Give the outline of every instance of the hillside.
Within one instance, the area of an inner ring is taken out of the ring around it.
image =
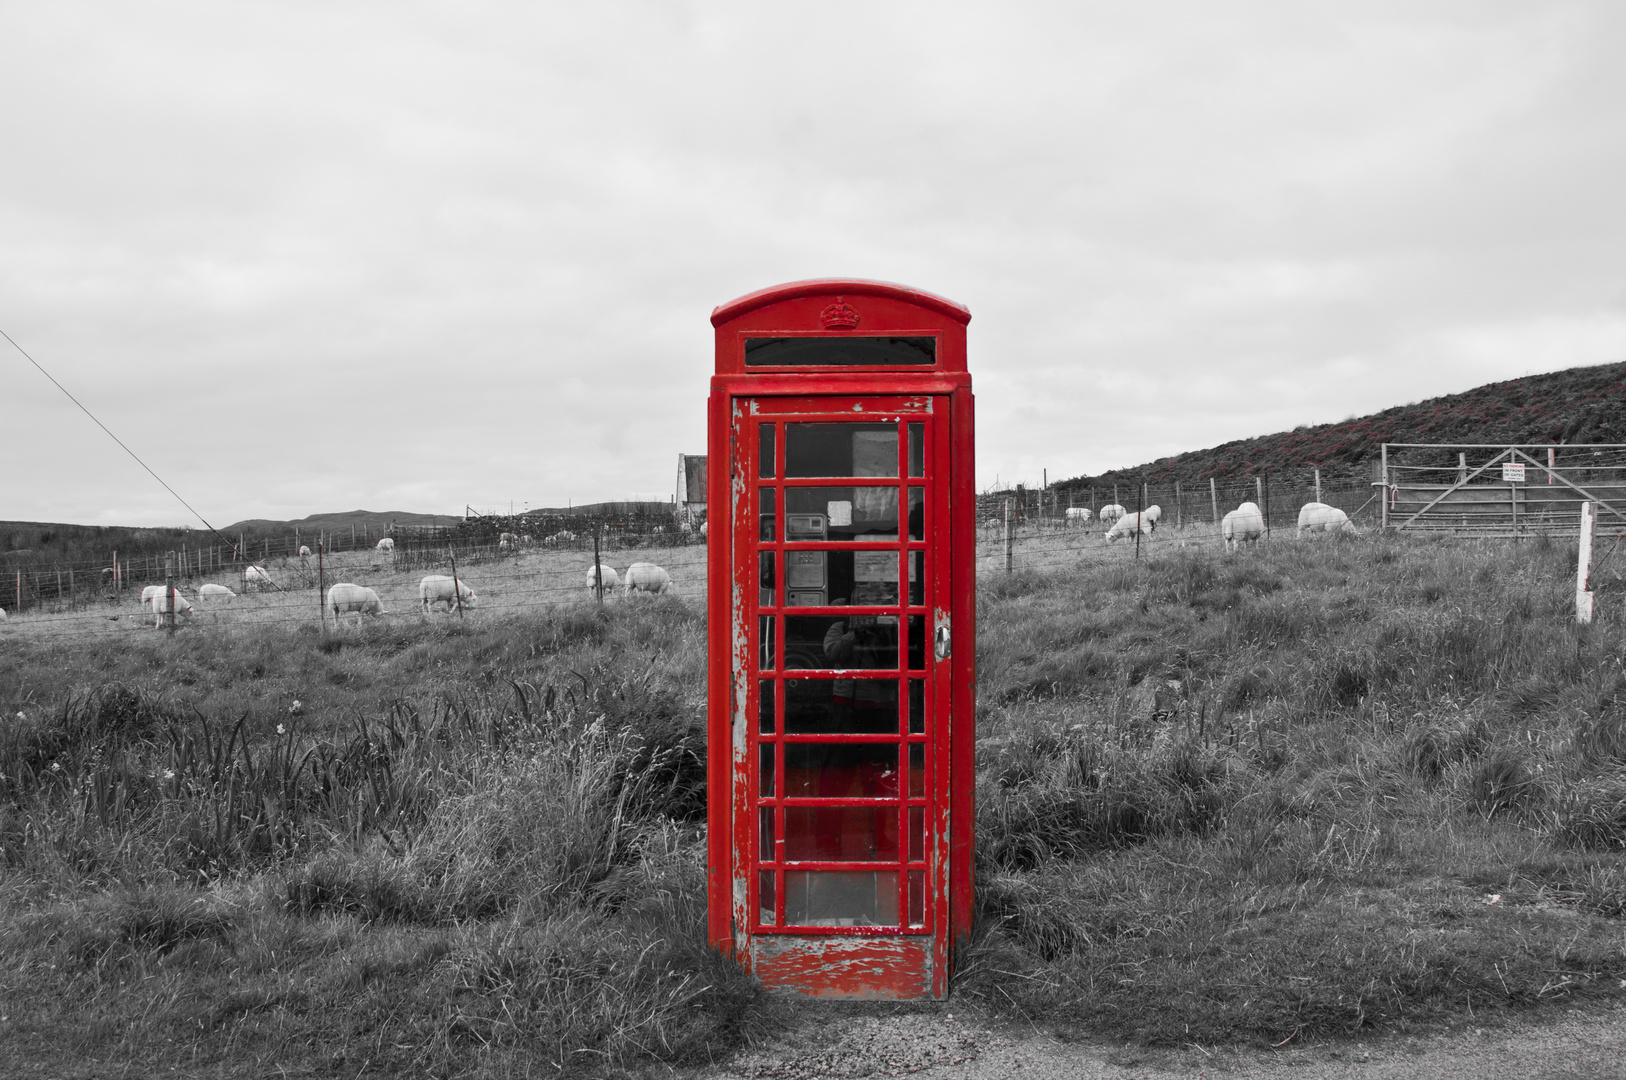
[[[401,525],[446,526],[462,521],[460,515],[430,515],[397,511],[385,512],[359,510],[313,514],[298,520],[249,519],[226,526],[221,531],[229,536],[238,532],[273,532],[281,534],[297,528],[302,532],[313,533],[320,530],[332,532],[353,527],[382,535],[392,524]]]
[[[1382,442],[1491,443],[1626,443],[1626,362],[1575,368],[1480,386],[1464,392],[1392,408],[1364,417],[1229,442],[1208,449],[1190,451],[1142,465],[1059,481],[1052,488],[1063,492],[1086,485],[1130,481],[1157,483],[1321,467],[1324,482],[1369,481]]]

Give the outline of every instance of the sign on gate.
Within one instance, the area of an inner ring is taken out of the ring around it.
[[[1523,483],[1526,479],[1524,463],[1503,463],[1501,467],[1502,471],[1502,479],[1504,482]]]

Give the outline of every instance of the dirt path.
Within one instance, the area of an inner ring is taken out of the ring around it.
[[[1066,1044],[1030,1031],[995,1028],[950,1004],[940,1008],[836,1006],[823,1016],[809,1016],[780,1044],[751,1050],[722,1065],[692,1073],[692,1080],[856,1078],[912,1076],[928,1080],[994,1080],[1011,1077],[1039,1080],[1187,1080],[1199,1077],[1315,1078],[1377,1080],[1546,1080],[1556,1077],[1616,1080],[1626,1077],[1626,1006],[1557,1013],[1495,1025],[1469,1025],[1430,1035],[1400,1035],[1265,1051],[1219,1051],[1193,1046],[1170,1051],[1151,1051],[1091,1044]]]

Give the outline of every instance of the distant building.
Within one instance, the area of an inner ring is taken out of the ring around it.
[[[677,513],[692,524],[704,519],[707,497],[707,456],[680,454],[677,475],[675,501]]]

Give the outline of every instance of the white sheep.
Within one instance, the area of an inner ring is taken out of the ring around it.
[[[699,527],[699,532],[702,538],[707,537],[707,523],[703,521]]]
[[[1122,518],[1127,512],[1121,504],[1111,503],[1103,506],[1097,515],[1099,520],[1104,524],[1112,524]]]
[[[1135,535],[1137,527],[1142,534],[1149,536],[1154,532],[1161,515],[1160,506],[1154,505],[1140,512],[1120,517],[1105,534],[1105,538],[1109,543]]]
[[[1297,535],[1302,537],[1305,532],[1347,533],[1358,534],[1356,528],[1343,510],[1320,502],[1311,502],[1304,505],[1299,512],[1297,524]]]
[[[383,552],[393,552],[394,540],[389,537],[384,537],[375,544],[376,550]]]
[[[163,618],[170,608],[163,586],[148,586],[143,592],[143,600],[150,604],[155,616],[154,628],[162,627]],[[189,615],[192,611],[192,605],[176,590],[172,590],[174,594],[173,610],[176,615]]]
[[[573,532],[568,530],[563,530],[555,534],[555,538],[558,542],[563,543],[573,542],[577,539],[577,535]]]
[[[311,549],[307,546],[301,545],[298,550],[298,554],[301,559],[308,558],[312,553]]]
[[[378,595],[373,589],[349,583],[338,583],[329,588],[325,609],[332,614],[336,627],[341,614],[353,612],[357,614],[356,625],[361,625],[363,615],[377,616],[387,613]]]
[[[261,567],[254,565],[250,565],[244,568],[243,577],[245,589],[262,587],[273,583],[269,574]]]
[[[635,591],[644,591],[652,593],[665,593],[671,586],[670,574],[663,568],[655,564],[646,562],[636,562],[631,565],[622,577],[622,582],[625,592],[629,595]]]
[[[454,589],[454,578],[443,575],[431,575],[421,578],[419,592],[422,612],[427,614],[433,604],[445,603],[449,612],[456,608],[459,596],[463,607],[478,607],[478,599],[474,590],[468,585],[467,581],[460,578],[456,580]]]
[[[212,583],[207,583],[200,586],[199,591],[200,599],[219,600],[228,602],[236,598],[237,593],[223,585]]]
[[[1090,508],[1084,507],[1067,507],[1065,516],[1068,525],[1082,525],[1088,523],[1093,516]]]
[[[1262,514],[1257,504],[1245,501],[1235,510],[1228,512],[1221,521],[1221,532],[1228,551],[1235,551],[1240,544],[1257,542],[1264,535],[1264,523]]]
[[[0,622],[3,622],[7,620],[8,616],[4,608],[0,608]]]
[[[596,591],[598,587],[598,582],[595,575],[595,570],[602,572],[602,587],[606,590],[612,589],[618,585],[620,580],[615,568],[601,564],[596,567],[590,567],[586,572],[586,584],[589,591]],[[649,564],[637,564],[648,566]]]

